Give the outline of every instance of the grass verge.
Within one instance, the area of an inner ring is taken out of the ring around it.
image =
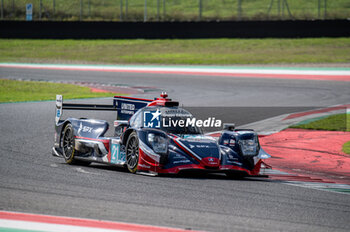
[[[350,63],[350,38],[311,38],[309,39],[194,39],[182,40],[178,39],[170,40],[146,40],[142,39],[122,40],[60,40],[0,39],[0,62],[45,63],[61,63],[136,64],[206,64],[211,65],[252,64],[329,63]]]
[[[343,146],[342,151],[347,154],[350,154],[350,141],[346,142]]]
[[[25,81],[8,80],[4,79],[0,79],[0,103],[15,102],[35,101],[52,100],[56,100],[56,94],[63,94],[65,99],[91,98],[98,97],[110,97],[115,95],[115,93],[96,93],[92,92],[88,87],[83,87],[70,84],[50,83],[45,82]]]
[[[333,115],[321,118],[317,120],[301,122],[300,124],[294,125],[290,127],[292,128],[308,129],[319,130],[340,131],[350,131],[350,115],[348,114],[335,114],[337,115]]]
[[[123,19],[143,21],[145,0],[120,1],[116,0],[96,0],[82,1],[60,0],[58,1],[20,0],[13,1],[9,0],[4,0],[4,17],[8,18],[25,20],[25,3],[33,3],[33,15],[34,19],[39,19],[39,11],[42,11],[41,19],[68,20],[78,20],[81,12],[84,20],[119,20],[121,13],[121,6],[123,9]],[[202,12],[202,20],[234,20],[238,18],[240,6],[240,10],[242,19],[315,19],[324,17],[324,2],[313,0],[290,0],[285,2],[289,5],[269,0],[258,0],[240,1],[239,5],[237,0],[201,0]],[[147,12],[148,20],[178,20],[182,21],[193,20],[198,20],[199,10],[199,0],[165,0],[161,1],[149,0],[147,3]],[[340,18],[345,19],[349,17],[349,13],[350,5],[348,0],[335,0],[327,2],[327,19]],[[320,4],[320,12],[318,12],[318,4]]]

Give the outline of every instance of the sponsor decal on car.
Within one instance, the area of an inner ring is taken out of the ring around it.
[[[62,108],[63,102],[62,98],[63,99],[62,95],[56,95],[56,115],[55,119],[56,125],[57,125],[62,115]]]
[[[136,108],[134,104],[126,103],[121,103],[121,112],[122,114],[126,114],[133,115],[135,111],[135,107]]]
[[[160,128],[161,126],[160,121],[160,117],[161,113],[158,108],[156,111],[144,111],[144,127],[153,128]]]
[[[114,139],[112,139],[111,148],[111,163],[116,164],[121,164],[125,163],[126,159],[125,153],[122,148],[123,148],[121,144],[120,146],[120,140]]]
[[[142,164],[138,164],[139,167],[146,168],[148,169],[151,168],[150,166]]]
[[[186,159],[182,159],[184,160],[173,161],[173,164],[178,164],[182,163],[186,164],[187,163],[191,163],[191,161]]]
[[[86,133],[91,133],[93,129],[94,128],[87,126],[83,126],[81,122],[79,128],[78,133],[79,135],[81,132]]]

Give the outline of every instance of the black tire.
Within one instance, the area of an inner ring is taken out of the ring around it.
[[[62,153],[66,163],[68,164],[72,164],[76,163],[74,159],[74,156],[76,152],[75,147],[74,130],[71,124],[69,122],[65,127],[62,133],[61,145],[62,149]]]
[[[65,127],[62,134],[62,141],[61,139],[62,144],[61,144],[63,156],[65,158],[65,162],[68,164],[73,164],[78,165],[87,166],[91,164],[91,162],[87,161],[76,160],[75,157],[76,154],[78,154],[78,152],[75,148],[75,141],[74,134],[74,130],[71,124],[69,122]]]
[[[139,157],[139,142],[138,137],[136,132],[132,132],[129,136],[126,145],[126,150],[125,148],[126,154],[126,165],[128,169],[131,173],[136,173],[138,165]]]

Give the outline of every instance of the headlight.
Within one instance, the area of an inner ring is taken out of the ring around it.
[[[248,139],[246,140],[240,140],[239,142],[242,154],[245,156],[252,156],[257,155],[258,149],[258,143],[254,140],[256,139]]]
[[[159,154],[163,154],[167,153],[168,149],[168,140],[167,138],[162,136],[158,134],[153,133],[149,133],[147,137],[148,142],[151,146],[154,151],[155,152]]]

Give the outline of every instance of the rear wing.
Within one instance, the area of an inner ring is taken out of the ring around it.
[[[113,100],[113,105],[117,110],[117,120],[129,120],[132,115],[137,111],[142,108],[146,106],[154,100],[129,97],[121,96],[115,96]]]
[[[98,104],[86,104],[68,103],[64,103],[62,95],[56,95],[56,114],[55,121],[57,125],[61,118],[63,114],[63,110],[81,110],[104,111],[117,111],[117,120],[129,120],[132,115],[138,110],[148,105],[153,100],[119,96],[114,96],[112,105]]]

